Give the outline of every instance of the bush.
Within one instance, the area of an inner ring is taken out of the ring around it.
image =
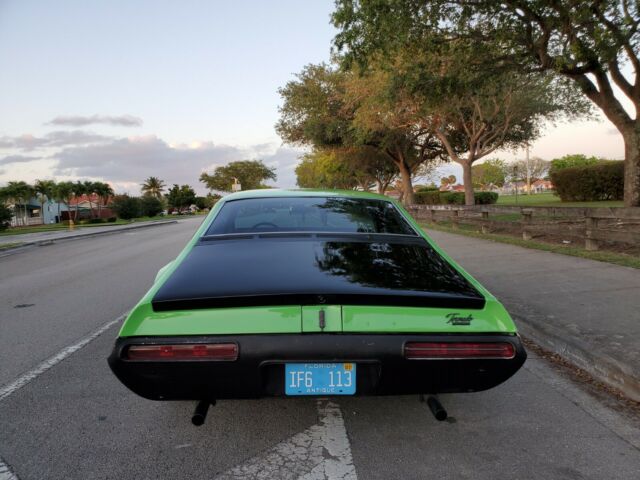
[[[549,171],[549,174],[567,168],[579,167],[598,164],[600,162],[605,160],[594,156],[588,157],[582,154],[574,154],[572,155],[566,155],[558,159],[555,159],[550,162],[551,164]]]
[[[465,205],[465,196],[464,192],[441,192],[427,191],[425,192],[418,192],[414,194],[416,204],[431,205],[443,204],[456,205]],[[498,197],[498,193],[492,192],[474,192],[475,202],[476,205],[481,205],[496,204]]]
[[[160,214],[164,209],[163,203],[158,198],[151,196],[145,196],[140,200],[141,212],[142,216],[154,217]]]
[[[597,164],[565,168],[551,172],[551,178],[558,196],[564,201],[587,201],[610,200],[622,200],[624,188],[624,161],[603,161]]]
[[[93,219],[89,219],[86,223],[91,224],[98,224],[106,222],[101,218],[91,218]]]
[[[0,204],[0,231],[7,229],[10,225],[10,222],[13,215],[11,210],[7,207],[4,205]]]
[[[115,196],[111,205],[109,205],[119,218],[126,219],[132,219],[141,216],[141,202],[139,198],[128,196],[128,194]]]
[[[420,204],[433,205],[442,203],[441,196],[441,192],[437,191],[419,191],[414,194],[414,199],[416,204]]]
[[[106,221],[109,223],[111,223],[116,222],[117,218],[118,217],[113,216],[112,217],[108,217]]]
[[[495,192],[474,192],[475,202],[476,205],[485,205],[494,204],[497,202],[499,195]]]
[[[444,204],[457,205],[465,205],[465,192],[444,192],[441,196]]]
[[[425,186],[421,186],[417,188],[416,193],[431,192],[439,192],[439,187],[432,185],[429,185]]]

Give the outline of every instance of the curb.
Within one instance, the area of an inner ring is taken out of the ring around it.
[[[178,223],[178,220],[164,220],[151,223],[136,225],[134,224],[125,226],[112,230],[82,233],[62,237],[25,242],[21,242],[20,245],[0,251],[0,257],[3,257],[18,253],[29,248],[36,246],[42,246],[51,245],[55,243],[76,240],[88,237],[92,237],[102,235],[111,235],[132,230]]]
[[[576,338],[567,339],[566,332],[555,332],[548,328],[533,324],[524,317],[514,313],[513,316],[517,323],[520,333],[525,337],[544,348],[553,352],[586,371],[598,380],[617,389],[630,399],[640,402],[640,378],[637,372],[633,372],[631,367],[610,356],[597,352],[589,345]]]

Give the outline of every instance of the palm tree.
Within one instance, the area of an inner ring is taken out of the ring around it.
[[[71,219],[70,210],[70,202],[74,194],[74,183],[67,181],[65,182],[61,182],[56,185],[53,193],[54,197],[58,203],[58,218],[60,222],[61,220],[60,203],[64,203],[67,207],[67,211],[69,212],[69,219]]]
[[[23,181],[10,181],[3,190],[4,197],[14,204],[14,210],[16,218],[16,223],[19,217],[18,214],[20,210],[18,206],[22,204],[24,208],[22,214],[22,225],[26,225],[27,221],[27,202],[34,194],[34,190],[32,186]]]
[[[35,192],[38,199],[40,203],[41,211],[40,209],[42,221],[44,224],[44,203],[52,199],[55,186],[55,181],[51,180],[36,180],[34,187]]]
[[[92,196],[95,192],[96,193],[95,189],[97,182],[88,181],[84,181],[83,184],[84,189],[84,193],[88,196],[88,198],[90,209],[90,216],[93,217],[93,213]]]
[[[109,184],[102,182],[95,182],[94,187],[94,191],[98,197],[99,200],[98,205],[98,217],[101,218],[101,208],[106,202],[109,197],[114,195],[114,192],[112,188]]]
[[[74,222],[79,222],[79,205],[81,196],[86,193],[86,188],[84,183],[80,181],[73,182],[73,196],[76,203],[74,219],[73,218]]]
[[[144,195],[153,196],[159,199],[162,199],[162,193],[165,189],[165,185],[164,181],[156,177],[151,176],[146,179],[142,186],[141,190]]]

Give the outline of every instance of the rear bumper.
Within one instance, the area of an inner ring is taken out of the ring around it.
[[[356,395],[392,395],[424,393],[428,394],[481,391],[494,387],[511,377],[522,365],[526,359],[526,353],[517,335],[476,334],[472,335],[352,334],[282,334],[278,335],[231,335],[187,337],[131,337],[119,338],[108,360],[112,371],[130,390],[148,399],[169,400],[234,399],[284,395],[284,364],[290,362],[352,362],[357,364]],[[126,361],[126,351],[131,344],[141,345],[191,343],[218,343],[235,342],[239,347],[239,358],[234,361]],[[403,356],[405,342],[510,342],[515,348],[515,357],[507,359],[408,360]]]

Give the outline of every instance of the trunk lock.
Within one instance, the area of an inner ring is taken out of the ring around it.
[[[319,327],[322,332],[326,326],[325,313],[325,311],[323,310],[319,310]]]

